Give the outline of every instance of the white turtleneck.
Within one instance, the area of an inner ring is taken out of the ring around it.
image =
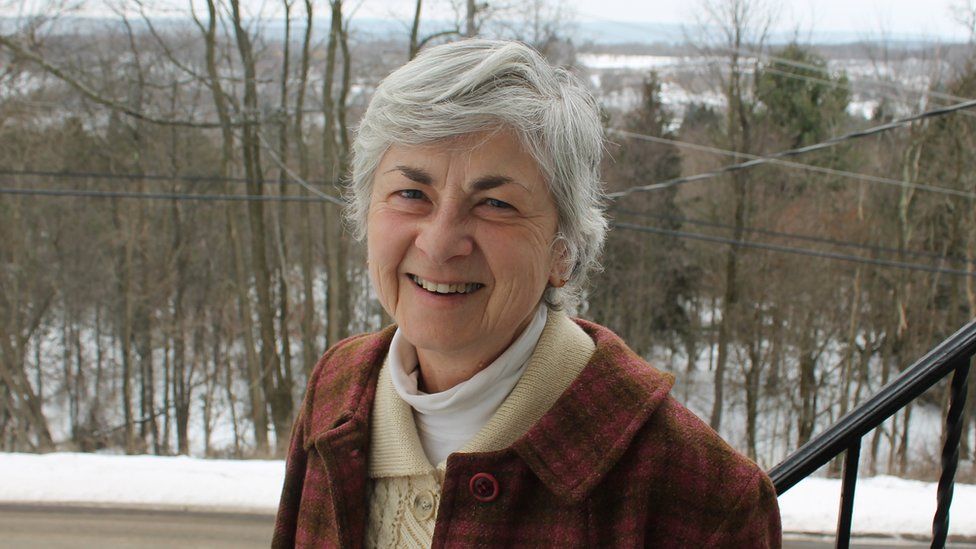
[[[467,380],[439,393],[427,394],[418,390],[419,366],[415,347],[406,340],[399,329],[394,334],[388,356],[388,365],[393,386],[397,394],[413,408],[415,421],[421,444],[430,463],[436,466],[471,439],[490,419],[518,382],[537,344],[547,320],[547,307],[540,303],[526,329],[496,360]]]

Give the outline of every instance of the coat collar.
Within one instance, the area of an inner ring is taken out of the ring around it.
[[[576,501],[585,497],[613,467],[647,419],[669,394],[674,378],[651,367],[610,330],[591,322],[573,319],[593,341],[596,348],[589,362],[575,380],[532,428],[510,446],[548,488],[559,497]],[[383,331],[346,340],[329,351],[309,384],[310,390],[303,412],[307,421],[305,447],[339,444],[365,446],[369,438],[369,418],[376,392],[378,374],[387,353],[395,328],[389,327]],[[495,453],[480,454],[486,457]]]
[[[570,387],[529,432],[512,446],[535,473],[557,496],[576,501],[581,500],[604,478],[629,446],[632,439],[667,396],[674,381],[673,376],[656,370],[637,355],[613,332],[599,325],[575,318],[576,323],[595,341],[596,349],[590,361]]]
[[[388,351],[396,327],[392,325],[378,332],[351,337],[338,343],[328,350],[318,363],[309,382],[302,412],[305,437],[304,444],[305,449],[352,436],[364,447],[368,426],[369,414],[375,394],[378,373]],[[345,426],[351,422],[355,424],[352,428]]]

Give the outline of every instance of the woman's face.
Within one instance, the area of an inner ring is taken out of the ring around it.
[[[561,273],[561,246],[552,246],[557,227],[557,210],[534,159],[522,149],[515,135],[501,131],[474,134],[425,146],[392,146],[383,156],[376,171],[367,222],[369,274],[383,306],[396,321],[406,339],[416,347],[421,361],[434,354],[487,364],[499,355],[527,324],[548,283],[558,283]]]

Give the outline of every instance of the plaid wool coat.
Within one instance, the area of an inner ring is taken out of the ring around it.
[[[668,395],[674,378],[649,366],[608,329],[586,321],[575,320],[595,342],[596,350],[586,367],[550,410],[511,447],[495,452],[451,455],[448,459],[432,547],[720,547],[753,548],[781,546],[781,530],[775,490],[763,470],[722,441],[716,433]],[[370,417],[378,376],[394,331],[392,327],[381,332],[350,338],[333,347],[320,359],[310,379],[303,407],[294,427],[272,547],[362,547],[367,518],[367,459]],[[473,481],[487,476],[497,483],[486,492]]]

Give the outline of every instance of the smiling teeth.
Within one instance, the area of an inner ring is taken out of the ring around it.
[[[435,283],[427,281],[415,275],[409,275],[413,281],[426,290],[432,292],[442,294],[461,293],[461,294],[473,292],[482,286],[482,284],[476,283],[463,283],[457,284]]]

